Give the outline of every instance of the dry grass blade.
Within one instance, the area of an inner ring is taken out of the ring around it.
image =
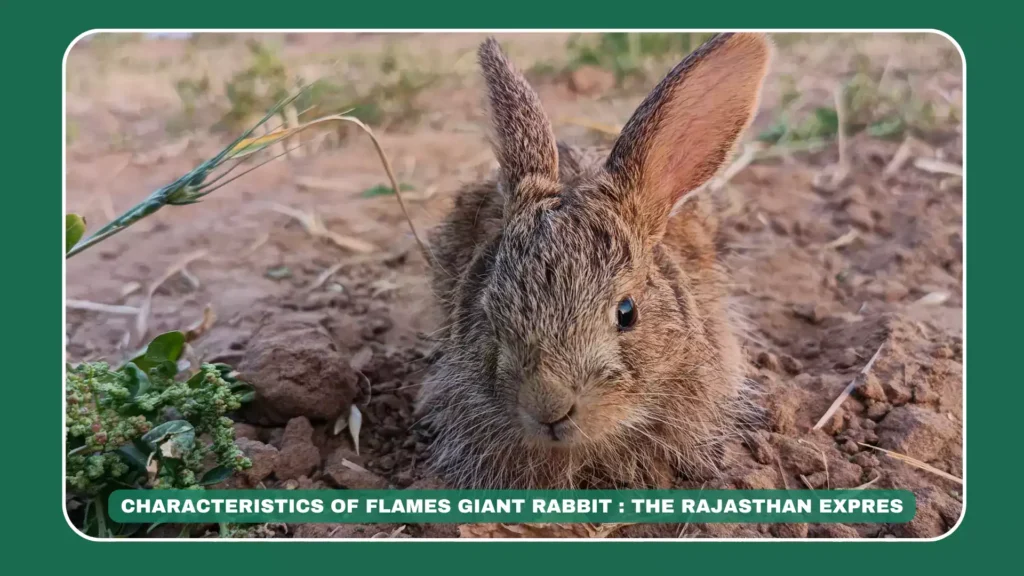
[[[952,481],[963,484],[963,480],[953,475],[932,466],[924,462],[909,456],[888,450],[875,446],[858,442],[859,445],[885,453],[889,457],[915,467],[935,474]]]
[[[912,304],[912,306],[934,306],[943,304],[950,298],[950,294],[947,292],[932,292],[923,296]]]
[[[853,490],[861,490],[866,489],[872,486],[876,483],[882,478],[882,474],[876,470],[875,471],[876,476],[871,480],[865,483],[853,488]]]
[[[814,430],[821,429],[860,383],[862,378],[868,373],[879,356],[885,345],[884,341],[862,370],[857,375],[846,387],[812,429]]]
[[[319,118],[296,127],[285,129],[280,129],[265,136],[240,142],[230,153],[231,157],[236,158],[251,154],[304,131],[329,122],[342,122],[354,124],[369,136],[380,159],[389,181],[412,233],[424,257],[430,262],[430,257],[425,245],[415,228],[396,177],[390,162],[379,141],[371,129],[358,118],[341,114],[336,114]],[[337,243],[337,239],[331,238]]]
[[[899,172],[914,155],[930,151],[926,145],[911,136],[907,136],[903,141],[883,171],[883,176],[891,176]]]
[[[354,124],[364,131],[370,138],[373,143],[390,182],[393,190],[414,237],[421,250],[421,252],[428,262],[430,261],[430,255],[416,230],[411,217],[406,206],[399,184],[395,176],[389,160],[382,148],[378,140],[370,128],[357,118],[346,116],[337,116],[336,119]]]
[[[168,280],[193,262],[208,256],[208,251],[204,249],[188,254],[172,264],[149,288],[146,296],[136,318],[136,338],[140,340],[144,339],[148,330],[148,319],[152,303],[153,297],[158,289]]]
[[[207,304],[204,309],[201,319],[187,329],[185,334],[186,342],[192,342],[199,338],[203,335],[212,327],[216,320],[216,315],[211,304]]]
[[[785,474],[780,460],[776,454],[775,460],[784,487],[788,492],[789,488],[788,481]]]
[[[337,263],[323,271],[310,285],[306,287],[305,292],[310,293],[316,290],[329,280],[332,277],[344,266],[344,263]]]
[[[112,305],[81,300],[70,299],[66,301],[66,307],[72,309],[83,310],[113,314],[124,315],[136,315],[140,312],[139,308],[129,306],[117,305]]]
[[[329,231],[323,223],[322,219],[315,213],[308,213],[291,207],[276,203],[266,203],[269,209],[290,216],[299,222],[307,232],[313,237],[326,239],[343,249],[361,254],[368,254],[379,250],[376,246],[360,239],[342,235]]]
[[[708,186],[708,189],[713,192],[721,189],[738,174],[755,160],[763,148],[757,143],[750,143],[745,146],[741,155],[719,176],[711,181]]]
[[[926,172],[937,174],[947,174],[962,177],[963,171],[961,166],[931,158],[921,157],[914,160],[913,166]]]
[[[851,228],[849,231],[838,238],[824,245],[824,249],[834,249],[849,245],[859,237],[859,234],[857,230]]]
[[[683,523],[677,538],[683,538],[686,531],[689,526],[689,520]],[[708,481],[704,481],[701,486],[700,490],[698,492],[698,498],[702,494],[705,487]],[[779,469],[781,474],[782,469],[780,463]],[[783,475],[783,481],[785,485],[785,479]],[[777,457],[776,459],[777,463],[778,461]],[[788,489],[788,485],[786,488]]]
[[[320,191],[335,192],[345,188],[348,183],[345,181],[303,176],[295,179],[296,186],[306,189]]]

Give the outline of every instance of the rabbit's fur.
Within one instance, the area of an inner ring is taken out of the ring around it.
[[[755,410],[746,384],[741,349],[726,304],[726,278],[716,256],[716,211],[705,194],[693,194],[717,172],[753,116],[771,53],[771,43],[761,34],[723,34],[715,36],[675,67],[638,108],[611,150],[581,150],[557,143],[537,95],[509,63],[494,38],[481,45],[479,57],[487,84],[499,171],[493,179],[462,188],[453,209],[431,239],[433,286],[447,319],[439,357],[422,388],[418,408],[434,434],[430,463],[453,487],[543,488],[668,486],[678,472],[694,478],[715,474],[722,460],[722,445]],[[635,325],[623,331],[616,320],[616,306],[630,296],[638,315]]]

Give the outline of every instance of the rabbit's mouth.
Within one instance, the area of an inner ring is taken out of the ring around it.
[[[539,447],[557,449],[566,449],[582,444],[590,438],[580,425],[581,414],[576,404],[559,417],[548,418],[548,422],[543,421],[522,408],[518,409],[518,419],[523,431],[523,436],[527,443]]]

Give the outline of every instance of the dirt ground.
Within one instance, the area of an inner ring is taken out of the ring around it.
[[[733,274],[735,300],[748,321],[745,343],[751,377],[764,387],[769,427],[729,446],[731,462],[723,478],[705,484],[679,480],[682,488],[842,488],[862,486],[914,490],[918,517],[905,525],[636,525],[619,528],[610,537],[935,537],[956,525],[963,507],[963,484],[887,456],[872,445],[910,456],[956,478],[963,478],[963,241],[962,128],[953,121],[913,138],[883,138],[861,130],[815,148],[793,143],[765,147],[721,187],[729,199],[725,261]],[[413,424],[412,403],[429,360],[438,323],[423,261],[394,197],[364,192],[388,182],[370,141],[360,133],[347,131],[317,147],[270,163],[192,206],[167,208],[67,262],[67,299],[141,308],[147,292],[167,272],[174,272],[157,287],[143,327],[135,314],[67,308],[68,360],[122,359],[158,333],[193,326],[209,304],[217,320],[193,345],[199,358],[232,363],[255,383],[262,399],[240,416],[238,442],[257,465],[233,485],[366,488],[438,486],[422,469],[430,438]],[[72,48],[67,65],[67,211],[83,214],[93,229],[218,151],[232,134],[206,130],[227,107],[223,84],[252,61],[246,38],[269,44],[290,75],[310,79],[332,74],[363,86],[389,82],[410,70],[430,70],[431,84],[397,95],[374,129],[404,184],[416,228],[424,233],[443,216],[456,188],[493,170],[473,54],[482,34],[289,34],[191,38],[95,37]],[[777,53],[749,142],[776,122],[783,104],[805,110],[832,105],[834,85],[864,69],[881,83],[904,86],[940,118],[954,118],[962,98],[962,65],[957,49],[941,36],[923,35],[789,35],[778,39]],[[647,76],[617,84],[601,69],[568,72],[567,34],[498,35],[518,65],[528,70],[561,139],[582,144],[608,139],[605,126],[620,126],[669,64],[650,63]],[[513,534],[499,527],[297,525],[265,527],[249,535],[281,537],[446,537]],[[328,231],[370,244],[362,254],[310,235],[288,209],[319,217]],[[335,420],[353,401],[364,415],[358,456],[347,431],[334,435]],[[878,351],[865,381],[817,431],[811,428]],[[210,81],[184,124],[181,80],[202,76]]]

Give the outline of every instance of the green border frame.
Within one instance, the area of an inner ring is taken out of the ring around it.
[[[296,7],[259,0],[237,3],[179,1],[163,3],[115,2],[56,5],[39,1],[3,7],[8,31],[2,38],[7,69],[4,96],[9,138],[5,166],[8,214],[37,215],[41,218],[10,218],[4,225],[4,239],[20,241],[5,250],[10,307],[7,311],[8,366],[6,428],[9,432],[5,485],[16,492],[3,503],[5,533],[22,541],[4,546],[31,561],[32,569],[71,568],[80,573],[136,571],[146,575],[216,568],[321,571],[374,574],[421,570],[429,565],[450,572],[519,572],[524,569],[623,572],[671,567],[678,571],[746,568],[761,571],[852,573],[904,570],[945,573],[978,567],[973,558],[994,560],[1016,534],[999,488],[1011,484],[1017,458],[998,441],[1010,437],[1011,409],[1019,401],[1018,371],[998,361],[1011,356],[1015,333],[1014,271],[997,251],[1015,246],[1014,208],[1020,205],[1017,179],[1008,172],[1017,159],[1017,99],[1019,45],[1010,26],[1017,21],[1007,12],[938,0],[930,2],[867,1],[837,5],[823,1],[646,5],[630,10],[620,3],[590,1],[577,6],[528,0],[502,6],[477,2],[445,7],[432,3],[388,3],[385,11],[369,5],[307,1]],[[61,116],[62,57],[72,39],[92,28],[179,28],[664,28],[936,28],[956,39],[970,62],[972,194],[967,199],[973,234],[965,254],[981,255],[983,265],[964,277],[981,280],[970,300],[974,320],[986,331],[976,332],[971,401],[971,486],[968,511],[957,531],[937,542],[767,542],[763,543],[683,542],[404,542],[395,550],[378,549],[388,543],[286,543],[236,542],[226,545],[181,544],[172,554],[187,554],[187,564],[175,565],[162,549],[173,543],[98,543],[85,540],[69,528],[58,505],[60,461],[52,455],[60,428],[54,404],[62,385],[55,357],[59,340],[57,301],[61,295],[56,216],[62,202]],[[742,554],[737,547],[758,547]]]

